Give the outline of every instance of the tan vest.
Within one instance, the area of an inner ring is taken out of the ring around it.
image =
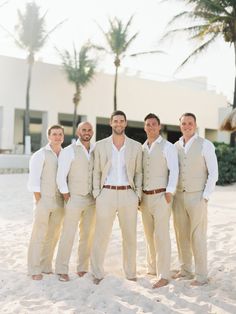
[[[208,173],[204,158],[202,155],[203,144],[204,138],[196,138],[192,144],[186,155],[183,149],[177,141],[175,144],[178,152],[179,166],[179,179],[177,187],[177,191],[195,192],[204,190],[207,179]]]
[[[160,143],[155,143],[155,145],[153,149],[149,155],[148,151],[145,149],[143,149],[143,190],[151,190],[159,188],[166,188],[168,181],[168,175],[169,171],[167,165],[166,159],[163,154],[164,146],[166,142],[167,141],[163,139]]]
[[[45,149],[45,159],[41,175],[40,190],[42,195],[48,196],[52,197],[61,195],[57,187],[56,180],[57,171],[58,163],[58,159],[56,155],[50,150]]]
[[[71,164],[70,170],[68,174],[68,184],[69,192],[73,195],[86,195],[92,192],[92,181],[93,161],[94,157],[93,156],[93,151],[90,156],[90,160],[88,160],[86,155],[82,147],[77,145],[73,144],[72,147],[74,150],[75,157]]]

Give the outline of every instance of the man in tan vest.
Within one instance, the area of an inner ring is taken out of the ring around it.
[[[147,139],[143,146],[143,194],[141,206],[142,219],[147,243],[147,255],[148,273],[152,275],[157,275],[158,280],[154,283],[153,288],[159,288],[168,284],[170,277],[171,245],[169,230],[169,223],[171,212],[171,203],[174,192],[175,192],[178,179],[178,160],[176,148],[169,142],[163,138],[160,134],[161,127],[160,120],[155,114],[151,113],[144,118],[144,129],[147,135]]]
[[[214,145],[209,141],[200,137],[196,133],[196,116],[192,113],[184,113],[180,118],[180,128],[183,135],[178,142],[175,143],[178,153],[180,175],[177,187],[177,191],[174,197],[173,206],[173,215],[180,265],[180,270],[172,278],[179,278],[183,277],[192,279],[194,274],[194,280],[191,283],[192,286],[200,286],[207,283],[207,203],[210,195],[213,191],[218,177],[218,168]],[[195,265],[195,271],[193,275],[192,269],[192,256],[193,254]]]
[[[30,160],[29,169],[28,189],[34,193],[35,205],[35,214],[33,227],[28,252],[28,272],[32,277],[33,280],[41,280],[43,277],[42,273],[52,274],[52,260],[55,247],[58,240],[62,221],[64,213],[64,204],[62,195],[60,194],[56,184],[56,178],[58,162],[58,157],[61,152],[61,145],[64,139],[64,130],[62,126],[58,125],[53,125],[47,130],[48,144],[33,154]]]
[[[103,279],[105,274],[103,266],[105,254],[111,233],[113,222],[117,213],[122,234],[123,244],[123,267],[127,279],[132,280],[136,280],[136,238],[137,216],[138,203],[141,196],[142,176],[142,149],[141,144],[129,138],[125,134],[125,129],[127,125],[126,114],[121,111],[116,111],[111,115],[110,124],[112,131],[111,136],[98,142],[95,149],[94,173],[93,178],[93,193],[96,200],[96,223],[94,239],[91,255],[91,266],[94,277],[94,283],[97,284]]]
[[[56,272],[59,276],[59,281],[69,281],[68,271],[70,258],[75,235],[78,228],[78,222],[80,227],[77,269],[77,274],[81,277],[88,272],[90,253],[94,229],[95,217],[95,202],[92,193],[93,148],[95,147],[89,143],[93,135],[93,130],[92,125],[88,122],[82,122],[78,125],[77,132],[78,140],[64,149],[59,159],[57,178],[57,182],[59,189],[63,196],[66,203],[65,210],[65,215],[56,261]]]

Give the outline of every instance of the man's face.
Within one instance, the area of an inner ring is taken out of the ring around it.
[[[86,122],[84,123],[83,123],[78,127],[77,131],[77,135],[82,142],[88,142],[90,141],[92,137],[94,132],[93,131],[92,125],[90,123]]]
[[[64,139],[64,134],[62,129],[51,129],[50,134],[48,136],[48,140],[51,145],[61,145],[63,143]]]
[[[118,135],[122,135],[124,132],[127,125],[127,121],[126,121],[124,116],[122,115],[117,115],[113,116],[112,120],[110,120],[110,125],[112,128],[113,133],[117,134]]]
[[[185,136],[189,138],[191,137],[195,134],[196,128],[196,123],[193,117],[189,116],[183,116],[180,121],[180,129],[184,137]]]
[[[147,137],[156,138],[159,136],[161,127],[162,126],[158,123],[157,119],[153,118],[148,118],[144,123],[144,129],[147,135]]]

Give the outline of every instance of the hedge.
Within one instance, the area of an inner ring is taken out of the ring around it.
[[[218,162],[219,174],[219,178],[217,184],[218,185],[225,185],[230,184],[236,182],[236,147],[232,147],[224,143],[219,143],[215,142],[214,144],[216,148],[216,154]]]

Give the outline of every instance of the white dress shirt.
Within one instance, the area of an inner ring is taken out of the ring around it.
[[[74,159],[75,159],[75,155],[73,147],[74,144],[72,144],[63,149],[59,157],[58,161],[57,182],[58,188],[60,192],[64,194],[69,192],[67,181],[67,177],[70,170],[71,164]],[[81,146],[88,160],[90,159],[91,153],[94,150],[95,144],[91,144],[90,146],[90,150],[88,151],[78,138],[75,144],[77,146]]]
[[[166,142],[163,149],[163,155],[166,160],[168,169],[169,171],[168,183],[166,188],[166,192],[168,193],[172,193],[173,194],[175,192],[178,181],[179,170],[178,161],[178,156],[176,147],[173,144],[168,141],[166,141]],[[157,143],[161,143],[163,139],[161,135],[159,135],[159,137],[152,143],[150,147],[148,145],[148,141],[145,142],[143,146],[148,152],[150,155],[154,147]]]
[[[129,183],[126,169],[125,156],[125,142],[119,151],[113,143],[112,144],[112,164],[105,182],[106,185],[111,185],[120,186],[129,185]]]
[[[210,195],[214,190],[216,183],[218,179],[218,165],[216,156],[215,152],[215,148],[213,144],[208,140],[204,139],[202,152],[202,156],[204,157],[206,164],[206,165],[208,172],[208,176],[205,188],[203,194],[203,198],[208,200]],[[185,144],[182,136],[179,140],[179,143],[184,150],[184,151],[186,155],[195,139],[199,138],[198,134],[196,134]]]
[[[54,152],[53,151],[49,143],[44,147],[43,147],[37,151],[31,156],[29,164],[29,170],[28,187],[29,191],[34,192],[40,192],[40,190],[41,176],[45,159],[45,150],[49,150],[52,151],[56,158],[58,158],[57,154]]]

